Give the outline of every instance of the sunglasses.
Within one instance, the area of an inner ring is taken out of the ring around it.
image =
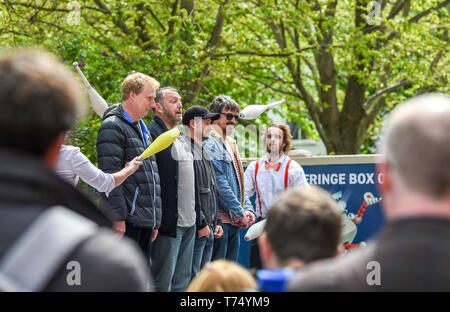
[[[234,117],[237,122],[239,119],[239,115],[235,115],[230,113],[219,113],[225,115],[227,120],[230,121],[231,121]]]

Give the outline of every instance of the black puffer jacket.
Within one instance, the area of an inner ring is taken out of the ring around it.
[[[155,157],[152,156],[143,161],[143,165],[132,175],[125,180],[122,184],[111,191],[108,197],[103,197],[112,210],[114,221],[126,221],[142,228],[155,229],[159,228],[162,214],[161,209],[161,192],[159,175]],[[124,112],[122,104],[115,104],[106,110],[103,117],[103,122],[99,130],[97,141],[98,165],[101,170],[108,173],[114,173],[124,168],[125,164],[141,154],[146,148],[144,144],[138,122],[131,123],[125,119]],[[148,145],[152,142],[150,135]]]

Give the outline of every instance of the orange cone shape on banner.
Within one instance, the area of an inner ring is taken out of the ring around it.
[[[141,159],[145,159],[169,147],[180,134],[180,131],[176,128],[174,128],[163,133],[154,140],[153,142],[140,156]]]

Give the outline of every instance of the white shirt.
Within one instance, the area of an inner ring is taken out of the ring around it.
[[[291,159],[284,154],[280,158],[277,163],[280,163],[280,169],[277,171],[272,168],[268,170],[265,169],[265,163],[268,159],[267,155],[260,159],[257,177],[257,182],[261,207],[259,206],[258,194],[255,202],[256,204],[256,212],[258,216],[265,217],[272,204],[273,201],[277,194],[285,190],[285,175],[287,163]],[[288,187],[310,187],[306,180],[303,168],[296,162],[292,159],[288,171]],[[255,175],[256,161],[250,163],[245,172],[245,191],[247,196],[251,197],[256,191]]]
[[[98,190],[100,192],[105,192],[107,195],[115,186],[115,182],[114,178],[111,174],[105,173],[93,165],[85,155],[81,153],[79,148],[74,146],[62,145],[60,149],[59,159],[57,164],[56,173],[62,178],[74,186],[76,186],[80,177],[85,183],[86,183]]]

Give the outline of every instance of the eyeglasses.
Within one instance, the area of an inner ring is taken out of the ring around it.
[[[229,121],[233,119],[234,117],[237,122],[239,119],[239,115],[235,115],[230,113],[219,113],[225,115],[227,120]]]

